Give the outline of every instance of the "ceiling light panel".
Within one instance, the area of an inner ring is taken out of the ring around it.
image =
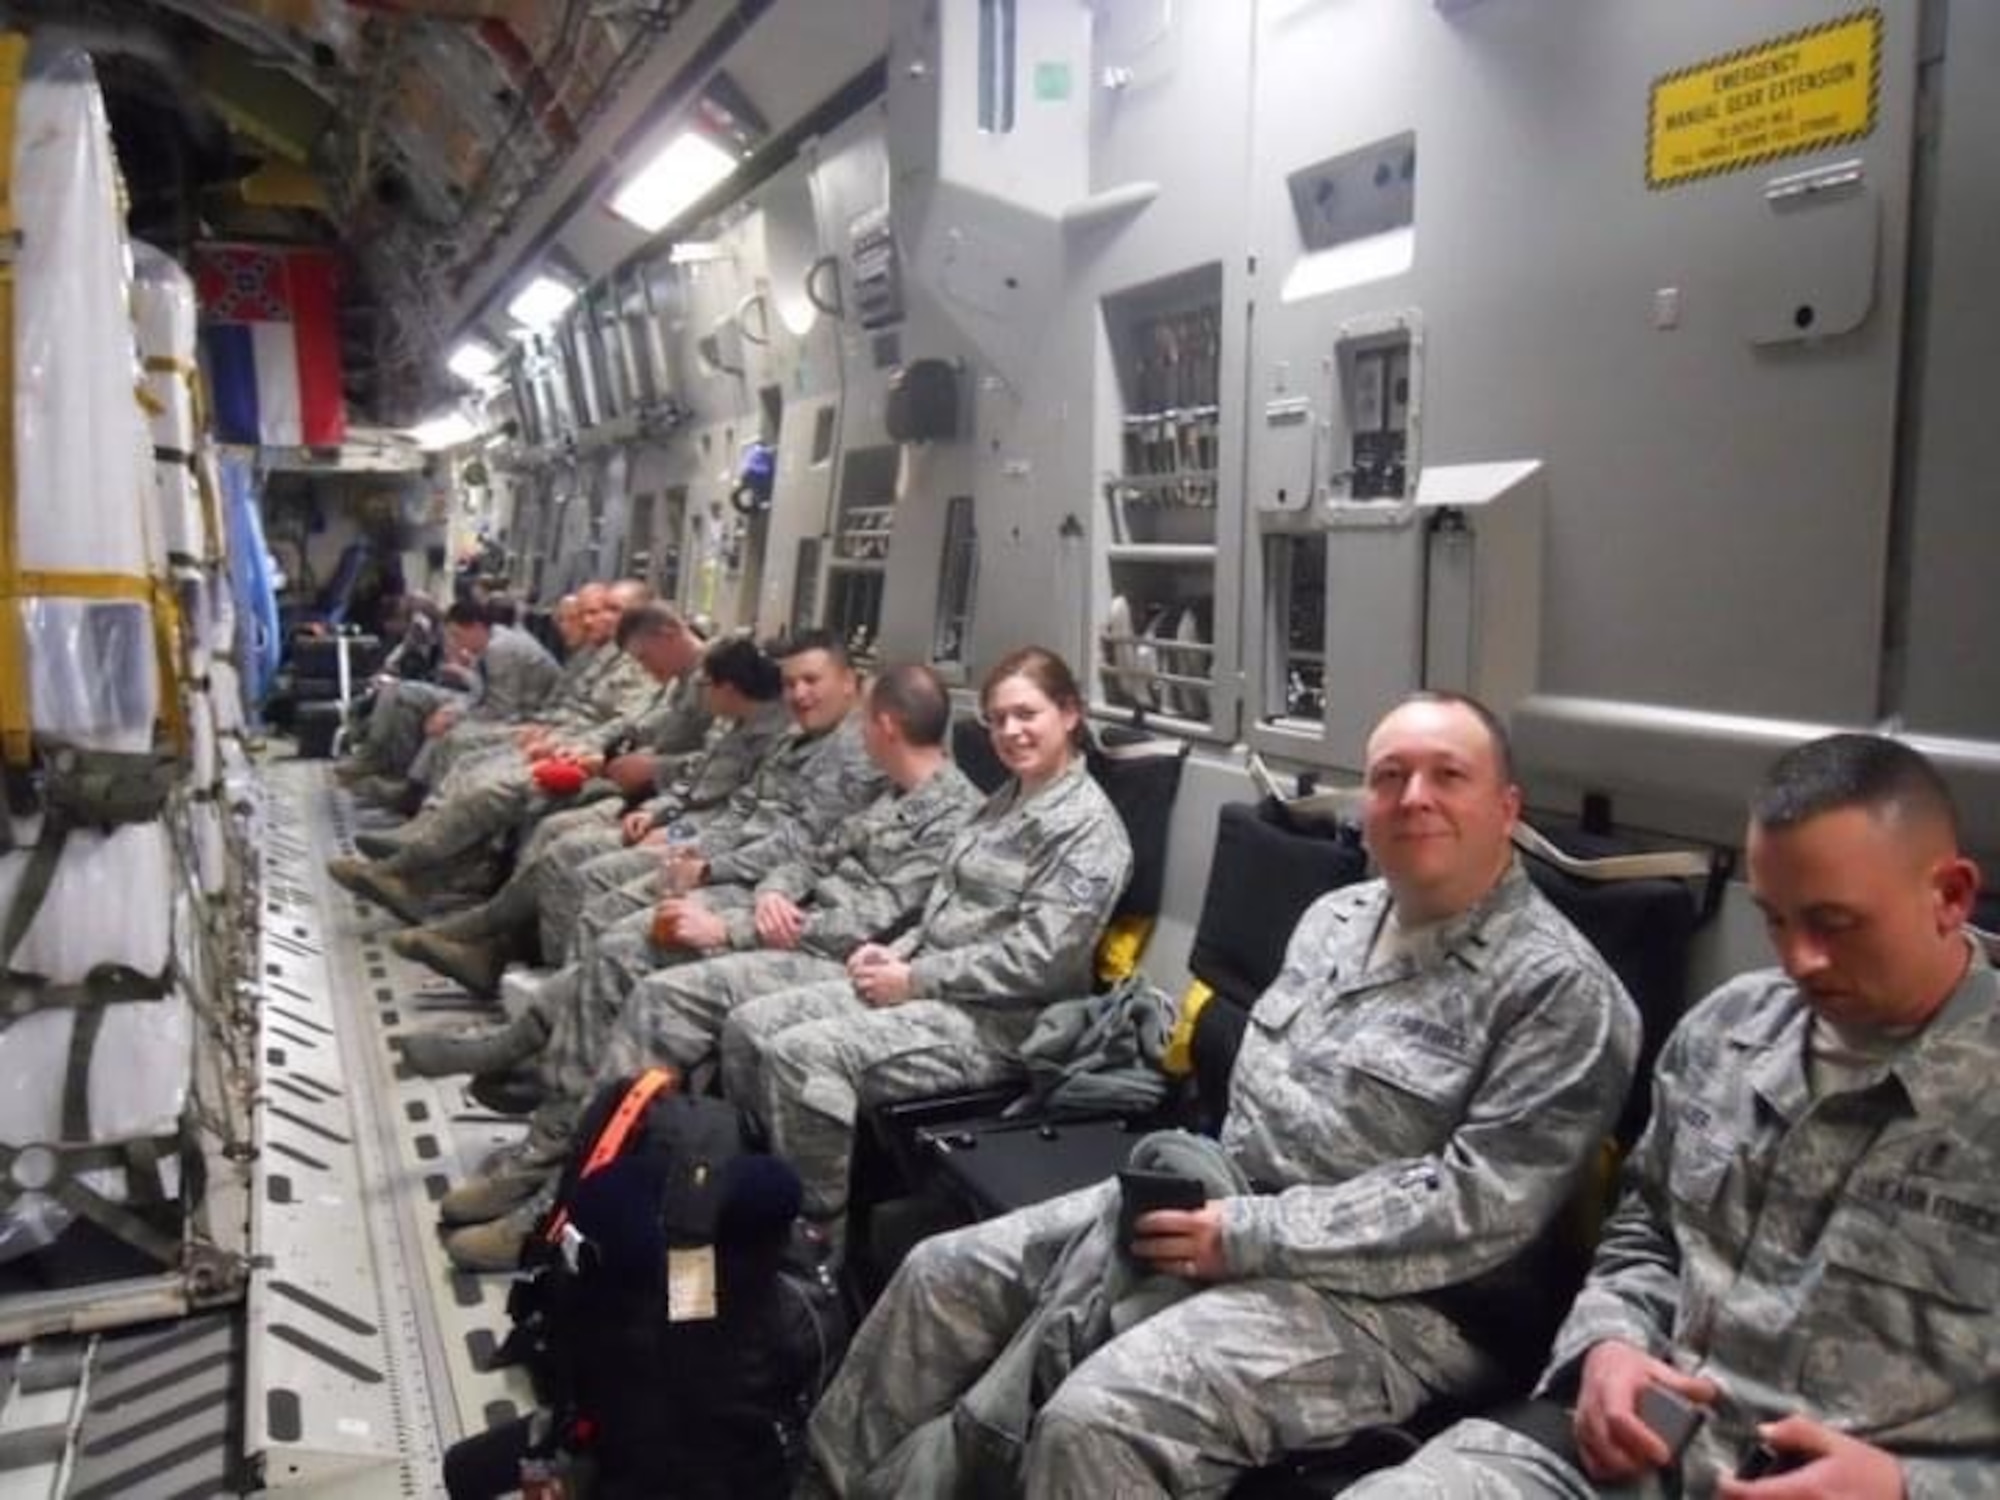
[[[739,158],[706,136],[693,131],[684,131],[666,146],[609,200],[611,211],[648,233],[658,232],[735,171]]]

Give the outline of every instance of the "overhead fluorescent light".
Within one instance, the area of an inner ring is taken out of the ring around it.
[[[669,263],[676,265],[709,263],[725,258],[729,252],[719,243],[711,240],[678,241],[670,248]]]
[[[490,379],[497,371],[500,361],[500,352],[484,339],[468,338],[460,341],[453,349],[446,362],[447,369],[461,380],[473,385],[479,385]]]
[[[543,272],[535,276],[509,303],[507,309],[509,316],[517,322],[532,328],[545,328],[553,325],[576,299],[577,289],[568,282]]]
[[[420,449],[428,452],[453,448],[469,442],[482,430],[465,412],[453,408],[418,424],[410,430],[410,436]]]
[[[650,234],[663,228],[736,170],[739,158],[708,137],[687,129],[664,147],[609,200],[611,211]]]

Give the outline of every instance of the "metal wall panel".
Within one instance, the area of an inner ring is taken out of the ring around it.
[[[1922,404],[1914,433],[1906,693],[1898,704],[1913,729],[2000,742],[2000,589],[1994,582],[2000,551],[2000,486],[1991,437],[1993,364],[2000,342],[2000,301],[1993,288],[1993,247],[2000,242],[2000,90],[2000,8],[1977,0],[1962,0],[1938,11],[1945,17],[1937,135],[1933,156],[1936,206],[1922,312],[1922,366],[1915,373]]]

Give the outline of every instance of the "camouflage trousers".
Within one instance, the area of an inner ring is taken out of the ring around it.
[[[379,688],[362,734],[357,758],[374,774],[405,775],[425,745],[424,726],[433,711],[461,699],[463,695],[431,683],[398,680],[386,683]]]
[[[513,738],[516,726],[504,722],[461,721],[441,737],[427,740],[410,766],[409,774],[412,779],[434,788],[441,787],[464,761],[472,761],[503,752],[517,753]]]
[[[725,1096],[760,1116],[769,1132],[773,1151],[790,1159],[802,1179],[805,1213],[820,1220],[834,1220],[847,1206],[850,1158],[856,1122],[862,1107],[957,1089],[997,1085],[1023,1076],[1016,1049],[1035,1019],[1032,1011],[993,1008],[982,1018],[969,1007],[918,999],[879,1009],[862,1002],[843,973],[840,977],[747,1000],[732,1010],[721,1034],[722,1073]]]
[[[738,1008],[764,997],[820,983],[844,982],[844,967],[835,960],[800,952],[761,950],[736,952],[660,968],[639,978],[627,995],[604,1055],[605,1076],[617,1076],[657,1062],[670,1063],[687,1072],[714,1059],[727,1021]]]
[[[1245,1470],[1266,1465],[1290,1450],[1331,1447],[1362,1428],[1405,1420],[1442,1390],[1468,1390],[1491,1375],[1490,1366],[1439,1313],[1420,1303],[1328,1294],[1289,1280],[1250,1280],[1209,1286],[1128,1328],[1081,1359],[1035,1417],[1018,1483],[998,1486],[1036,1497],[1225,1494]],[[918,1244],[871,1312],[811,1420],[808,1441],[823,1473],[843,1496],[889,1496],[923,1463],[912,1435],[956,1405],[1034,1312],[1037,1294],[1073,1237],[1104,1215],[1117,1187],[1107,1182]]]
[[[651,907],[631,913],[606,928],[587,932],[572,963],[564,967],[562,984],[545,995],[545,1017],[551,1029],[537,1063],[538,1078],[552,1095],[579,1104],[588,1099],[598,1083],[650,1064],[654,1057],[625,1049],[618,1064],[608,1062],[623,1016],[638,985],[660,975],[704,970],[716,963],[698,952],[660,948],[651,939],[653,912]],[[722,887],[703,893],[712,909],[723,912],[747,906],[753,894],[746,888]]]
[[[1370,1476],[1343,1493],[1372,1500],[1596,1500],[1663,1500],[1670,1493],[1658,1473],[1624,1485],[1596,1485],[1571,1464],[1528,1437],[1489,1421],[1474,1419],[1455,1424],[1430,1442],[1405,1465]]]
[[[493,841],[548,805],[532,784],[526,758],[512,751],[461,763],[448,782],[396,836],[398,849],[389,866],[402,876],[420,875],[451,863]]]
[[[618,819],[624,803],[614,796],[550,810],[537,798],[521,824],[522,840],[513,872],[499,890],[485,902],[433,924],[441,933],[463,941],[485,942],[534,927],[545,959],[553,965],[563,960],[576,917],[552,923],[543,919],[543,891],[565,871],[619,844]]]
[[[565,845],[560,859],[550,858],[538,891],[543,934],[560,942],[568,957],[587,939],[606,933],[622,921],[642,911],[650,913],[659,901],[660,852],[656,846],[624,846],[621,833],[614,828],[610,834],[587,841],[579,837],[573,846]]]

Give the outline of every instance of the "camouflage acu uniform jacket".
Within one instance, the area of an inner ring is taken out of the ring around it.
[[[598,732],[618,721],[643,714],[658,695],[659,685],[635,658],[621,648],[611,644],[599,668],[575,684],[569,701],[547,718],[554,733],[580,745],[593,743]]]
[[[704,693],[691,671],[661,683],[649,681],[649,690],[644,699],[615,718],[576,736],[574,742],[606,754],[620,745],[669,757],[699,754],[710,723]]]
[[[526,632],[510,626],[495,626],[477,664],[474,689],[466,710],[467,718],[480,723],[529,717],[557,691],[562,675],[562,668],[541,644]]]
[[[863,943],[880,937],[921,910],[952,843],[981,806],[980,793],[956,766],[947,763],[914,790],[885,793],[859,813],[841,822],[830,836],[801,859],[779,867],[758,883],[757,894],[784,894],[807,913],[800,951],[840,961]],[[754,907],[728,913],[730,946],[737,949],[761,948],[754,924]]]
[[[1536,1304],[1534,1247],[1570,1196],[1624,1103],[1636,1060],[1641,1027],[1635,1006],[1600,955],[1537,893],[1517,863],[1482,902],[1434,932],[1425,962],[1406,952],[1375,965],[1369,958],[1392,898],[1379,880],[1334,892],[1310,906],[1294,931],[1280,976],[1256,1003],[1235,1065],[1222,1139],[1248,1177],[1270,1191],[1223,1204],[1224,1257],[1232,1275],[1299,1280],[1327,1291],[1375,1297],[1429,1296],[1480,1341],[1481,1326],[1506,1325],[1512,1307]]]
[[[1094,946],[1131,874],[1133,855],[1121,818],[1078,757],[1059,777],[1030,797],[1012,782],[998,790],[954,844],[917,927],[896,946],[910,962],[914,997],[1030,1011],[1051,1000],[1089,993]]]
[[[783,702],[775,701],[758,705],[749,717],[729,723],[719,734],[713,734],[706,749],[693,756],[689,771],[644,804],[656,828],[668,826],[684,815],[716,809],[750,784],[765,761],[783,744],[793,722]]]
[[[1725,1396],[1682,1461],[1687,1492],[1709,1493],[1754,1441],[1753,1426],[1797,1411],[1902,1456],[1909,1497],[2000,1497],[2000,999],[2000,976],[1976,953],[1965,979],[1929,1025],[1868,1079],[1815,1099],[1805,1063],[1812,1016],[1797,987],[1774,969],[1734,979],[1689,1013],[1667,1044],[1655,1070],[1653,1123],[1628,1164],[1624,1194],[1604,1233],[1591,1275],[1559,1337],[1546,1389],[1567,1390],[1587,1349],[1606,1338],[1625,1341],[1718,1382]]]
[[[695,816],[687,827],[673,826],[672,837],[693,837],[709,864],[708,883],[752,885],[776,868],[799,859],[846,818],[865,808],[890,785],[868,758],[861,739],[859,715],[855,711],[832,730],[811,738],[795,732],[761,763],[754,779],[717,812]]]

